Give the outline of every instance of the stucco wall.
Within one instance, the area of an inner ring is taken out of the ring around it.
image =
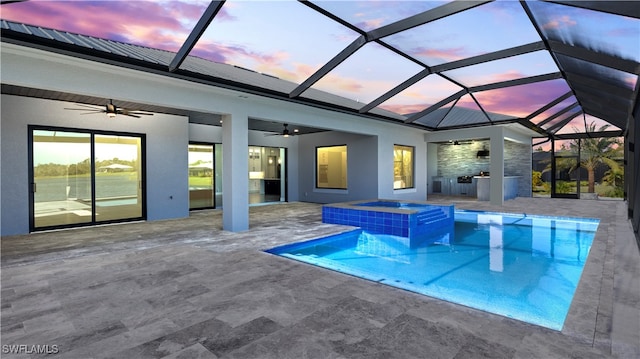
[[[299,143],[299,197],[302,202],[328,203],[348,201],[370,198],[375,198],[377,194],[377,172],[378,168],[377,161],[377,140],[375,136],[367,136],[335,132],[331,131],[301,136]],[[316,146],[336,146],[338,145],[347,145],[347,190],[323,189],[315,189],[316,173]]]

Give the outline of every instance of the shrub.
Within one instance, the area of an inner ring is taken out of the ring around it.
[[[532,185],[535,187],[542,186],[543,184],[542,177],[542,173],[538,171],[532,171]]]
[[[603,196],[607,197],[620,198],[624,197],[624,192],[623,188],[619,187],[614,187],[605,192],[605,193]]]

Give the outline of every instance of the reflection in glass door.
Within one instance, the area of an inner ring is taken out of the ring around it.
[[[31,132],[32,138],[32,176],[31,187],[33,211],[32,218],[32,228],[52,227],[86,223],[92,223],[91,148],[91,135],[86,133],[35,130]]]
[[[286,195],[286,148],[251,146],[249,148],[249,204],[256,204],[276,202],[283,202],[287,200]]]
[[[30,128],[31,157],[30,230],[68,227],[80,225],[139,219],[144,218],[143,138],[142,136],[114,134],[110,135],[70,130],[44,129]]]
[[[96,222],[120,220],[127,218],[142,218],[142,208],[141,147],[141,138],[137,137],[113,135],[101,135],[95,134],[95,194]]]
[[[207,144],[190,144],[188,152],[189,188],[189,208],[193,209],[214,208],[216,203],[215,200],[215,183],[214,146]]]

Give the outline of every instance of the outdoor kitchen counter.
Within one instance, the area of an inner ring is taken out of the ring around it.
[[[491,176],[473,176],[476,180],[477,186],[477,199],[481,201],[489,201],[490,197],[490,186]],[[518,183],[521,176],[505,176],[503,182],[504,196],[504,200],[516,198],[518,194]]]

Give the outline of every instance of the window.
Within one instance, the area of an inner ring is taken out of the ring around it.
[[[316,161],[317,165],[316,172],[316,188],[339,189],[347,189],[347,145],[340,145],[342,146],[320,147],[316,147]]]
[[[414,186],[413,174],[414,158],[414,147],[398,145],[394,145],[394,189],[398,189],[413,188]]]

